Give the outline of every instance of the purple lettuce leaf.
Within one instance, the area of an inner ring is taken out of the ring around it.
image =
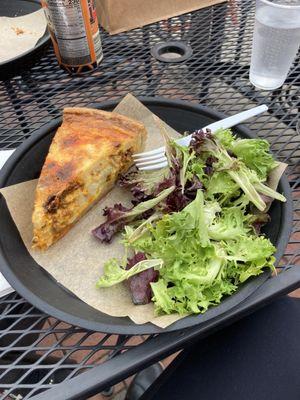
[[[127,281],[128,286],[131,292],[132,300],[134,304],[139,305],[146,304],[150,302],[152,297],[152,292],[150,284],[152,282],[156,282],[160,273],[152,268],[150,268],[137,274],[129,278]],[[136,264],[141,261],[145,260],[146,258],[145,254],[141,252],[137,252],[132,258],[128,258],[128,260],[126,268],[127,270],[131,268]]]
[[[148,218],[152,213],[157,205],[164,200],[175,190],[175,186],[173,186],[166,189],[159,193],[156,197],[140,203],[134,207],[130,208],[126,208],[121,204],[115,204],[114,206],[105,208],[103,214],[106,218],[105,222],[93,230],[92,229],[92,234],[103,243],[109,243],[114,235],[118,232],[123,229],[125,225],[135,220]]]
[[[252,223],[253,228],[256,234],[259,235],[261,234],[261,230],[263,226],[267,224],[271,219],[268,213],[259,213],[255,215],[255,218],[253,222]]]
[[[218,161],[216,157],[210,156],[206,158],[205,165],[206,163],[204,170],[205,174],[209,176],[211,176],[212,175],[214,170],[213,169],[213,164]]]
[[[197,192],[197,190],[202,189],[203,189],[203,185],[199,178],[195,175],[194,175],[191,180],[188,180],[185,186],[185,190],[184,193],[187,198],[191,201],[195,199]]]
[[[110,207],[105,207],[103,211],[103,215],[106,216],[106,221],[92,231],[92,234],[103,243],[109,243],[114,235],[116,233],[121,230],[125,226],[126,222],[125,215],[126,217],[127,212],[133,208],[125,208],[122,204],[118,203]]]
[[[174,181],[171,176],[172,176],[170,169],[168,167],[162,169],[146,172],[135,170],[128,173],[120,177],[119,181],[119,185],[130,190],[134,198],[135,203],[143,201],[148,200],[158,195],[161,191],[174,185]]]
[[[121,176],[119,179],[119,186],[130,190],[134,198],[135,203],[147,200],[151,197],[149,193],[145,193],[147,192],[143,186],[143,181],[142,177],[139,177],[139,172],[137,171],[130,171],[130,172],[126,174]]]
[[[177,212],[183,210],[190,201],[190,200],[183,192],[182,194],[181,186],[177,186],[175,190],[160,204],[160,210],[161,210],[165,213]]]
[[[201,154],[203,152],[202,147],[206,139],[213,139],[213,137],[211,132],[208,128],[206,131],[203,131],[202,129],[198,129],[200,130],[196,130],[192,135],[192,138],[189,145],[190,149],[194,151],[196,155],[197,154]]]

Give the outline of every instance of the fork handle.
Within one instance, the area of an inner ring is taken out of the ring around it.
[[[264,112],[268,110],[268,107],[265,105],[261,105],[246,111],[237,114],[224,119],[213,123],[201,129],[205,130],[209,129],[213,132],[221,128],[225,129],[230,128],[248,119]],[[192,135],[191,135],[184,137],[177,140],[175,141],[179,144],[183,146],[188,146],[190,143]]]

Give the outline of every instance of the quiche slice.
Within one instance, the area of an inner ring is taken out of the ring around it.
[[[32,248],[46,249],[64,235],[88,209],[112,188],[119,175],[127,170],[133,163],[132,154],[141,151],[146,137],[145,127],[140,123],[124,116],[114,113],[85,108],[65,108],[63,115],[63,123],[58,129],[52,142],[38,181],[35,197],[34,209],[32,217],[33,227],[33,233]]]

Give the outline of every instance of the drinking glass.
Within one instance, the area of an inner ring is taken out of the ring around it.
[[[255,24],[252,47],[252,53],[250,69],[250,82],[255,86],[261,89],[272,90],[280,87],[284,82],[297,53],[300,43],[300,0],[256,0]]]

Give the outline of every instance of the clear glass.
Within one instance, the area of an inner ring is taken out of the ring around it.
[[[289,70],[294,60],[300,45],[300,0],[276,0],[272,1],[264,0],[256,0],[255,24],[252,47],[252,53],[250,69],[250,82],[255,86],[261,89],[272,90],[281,87],[287,76]]]

